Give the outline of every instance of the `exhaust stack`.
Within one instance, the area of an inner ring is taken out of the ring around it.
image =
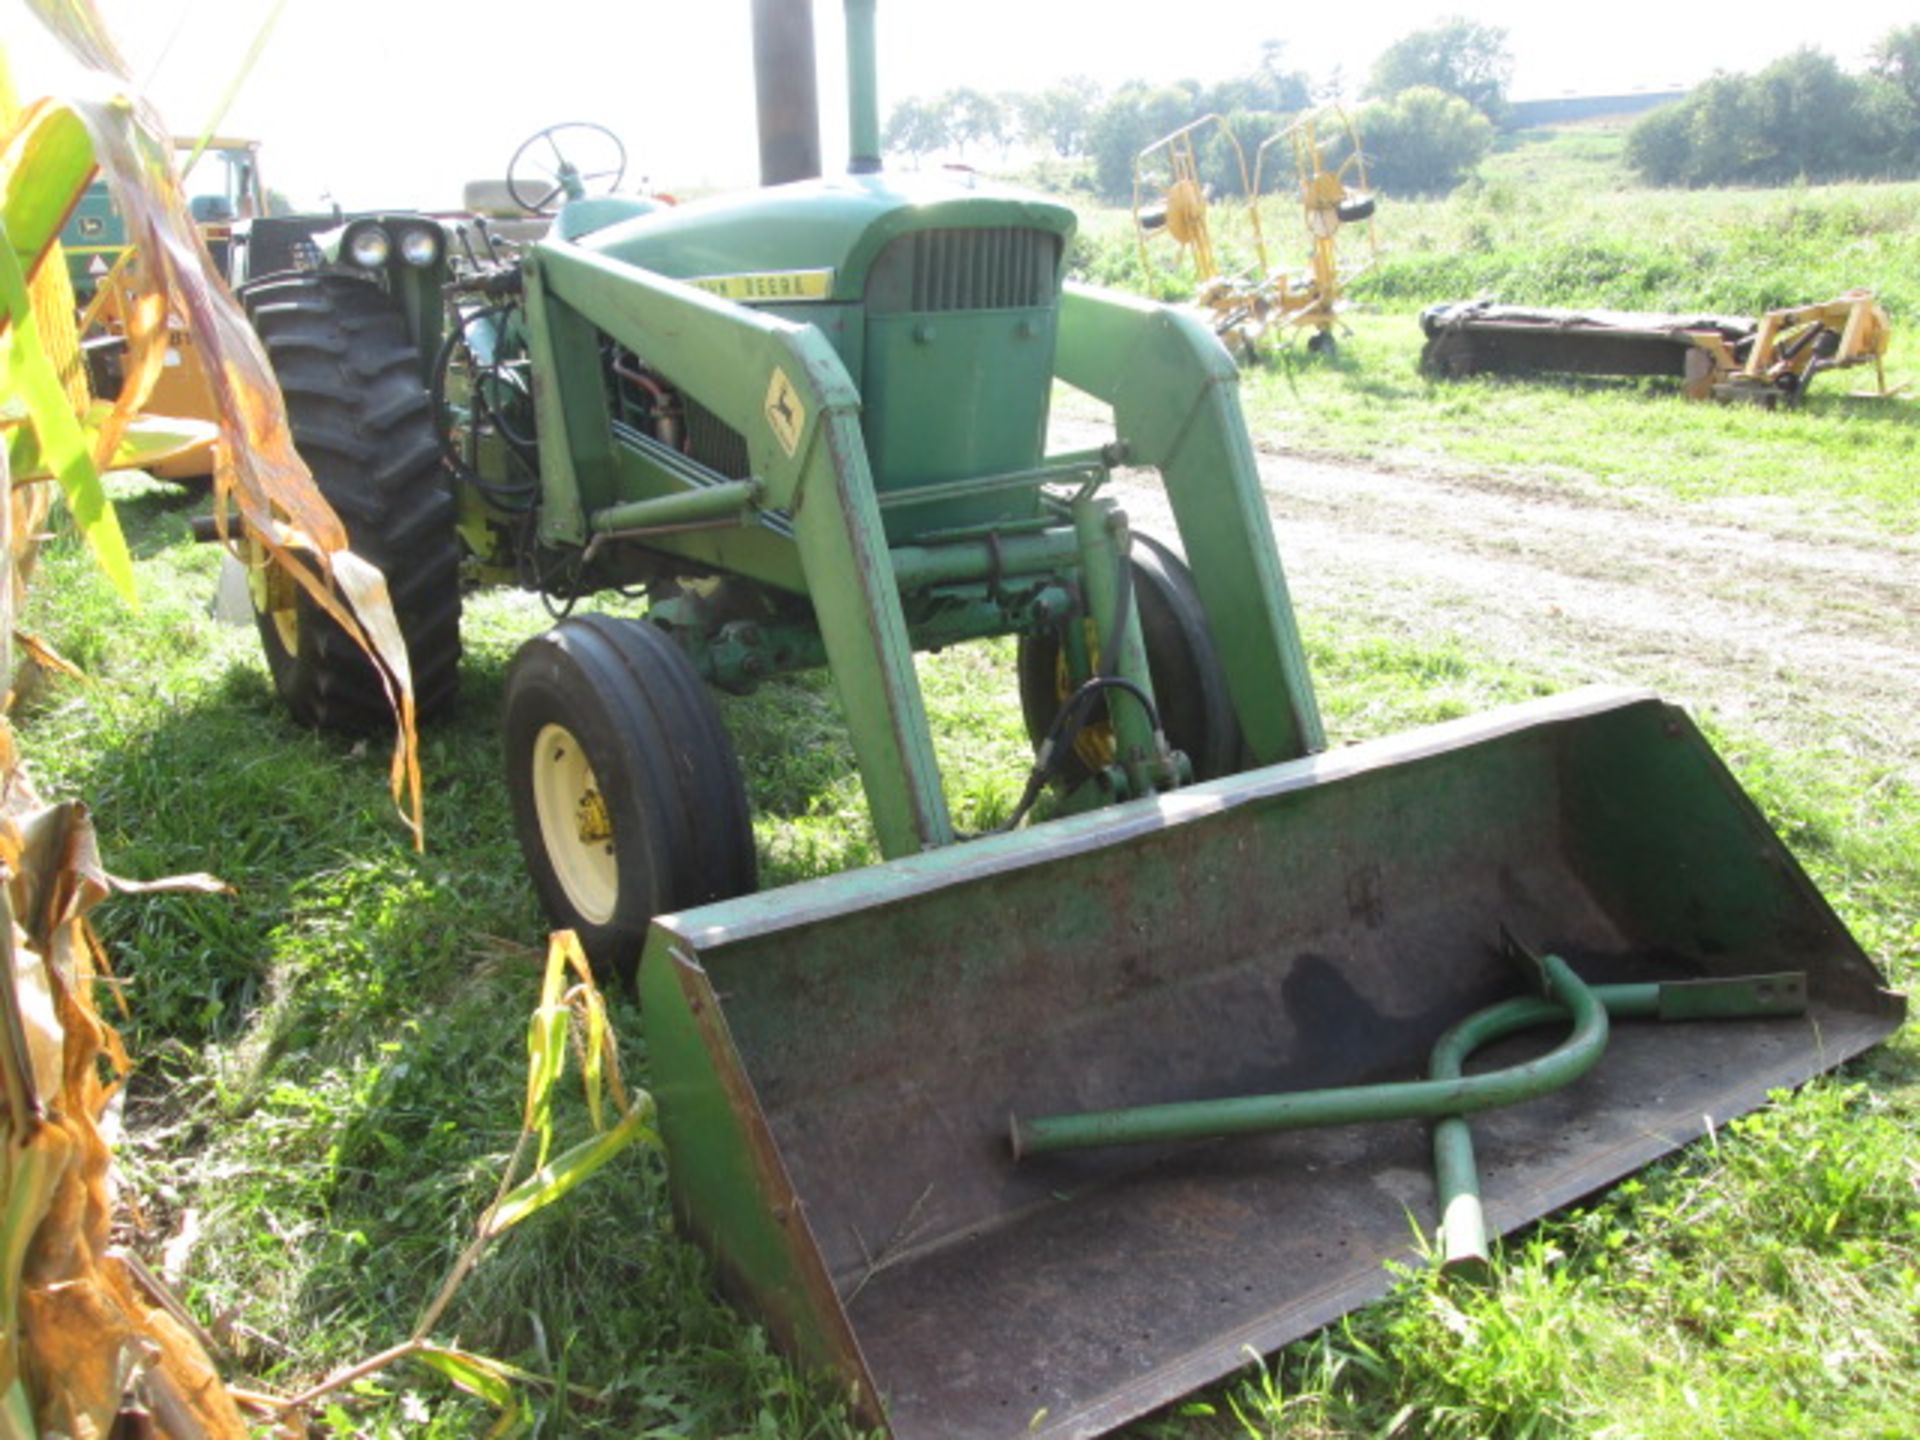
[[[819,177],[822,171],[812,6],[814,0],[752,0],[753,41],[762,185],[770,186]]]
[[[846,0],[845,10],[850,153],[849,172],[855,174],[875,173],[881,169],[881,146],[878,99],[875,30],[875,0]]]

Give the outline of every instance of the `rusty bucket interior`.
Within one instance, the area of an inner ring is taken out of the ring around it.
[[[1615,1025],[1599,1063],[1563,1090],[1471,1118],[1487,1222],[1501,1233],[1584,1196],[1874,1043],[1898,1026],[1904,1008],[1685,714],[1643,691],[1582,691],[1242,775],[1146,801],[661,919],[651,935],[640,978],[654,1082],[681,1222],[717,1255],[724,1284],[795,1354],[839,1373],[867,1417],[901,1437],[1098,1435],[1227,1374],[1388,1290],[1387,1261],[1414,1258],[1413,1228],[1437,1222],[1429,1123],[1413,1119],[1014,1158],[1008,1117],[1417,1079],[1444,1030],[1518,988],[1495,940],[1504,930],[1562,958],[1589,984],[1801,971],[1808,1005],[1800,1017]]]

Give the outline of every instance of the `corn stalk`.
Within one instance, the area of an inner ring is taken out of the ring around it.
[[[28,365],[15,375],[15,386],[30,386],[31,422],[16,428],[38,433],[40,472],[57,476],[77,521],[110,577],[131,598],[133,572],[97,474],[118,453],[166,361],[171,325],[187,329],[206,372],[224,438],[215,455],[214,512],[223,527],[234,512],[265,553],[373,656],[396,714],[397,734],[391,775],[394,794],[420,842],[421,792],[411,679],[406,650],[380,572],[348,551],[345,527],[315,485],[293,446],[278,386],[252,328],[210,263],[174,172],[168,128],[135,91],[127,66],[112,43],[91,0],[31,0],[32,8],[70,53],[92,72],[104,97],[38,102],[21,113],[18,126],[30,139],[8,150],[22,217],[12,228],[13,248],[29,276],[40,269],[65,216],[98,166],[125,221],[129,246],[137,257],[119,297],[128,342],[122,394],[100,407],[82,398],[74,417],[57,415],[41,366]],[[69,390],[84,398],[85,375],[75,365],[68,374]],[[94,432],[82,443],[82,421],[91,420]],[[16,343],[34,347],[16,326]],[[0,286],[8,262],[0,256]]]
[[[292,452],[275,386],[230,297],[208,278],[153,118],[129,100],[19,103],[0,49],[0,501],[0,676],[12,677],[16,608],[56,484],[102,568],[122,594],[133,599],[133,566],[100,477],[105,468],[140,458],[140,430],[133,422],[164,360],[169,314],[184,315],[215,364],[228,440],[216,488],[223,510],[229,496],[265,540],[387,665],[402,726],[395,792],[408,777],[418,798],[404,652],[379,587],[352,564],[331,564],[346,535]],[[0,712],[0,1327],[0,1436],[98,1436],[141,1413],[164,1436],[242,1440],[249,1431],[197,1338],[161,1297],[144,1287],[142,1267],[112,1248],[113,1160],[101,1128],[130,1065],[117,1037],[92,1004],[99,947],[85,917],[110,888],[83,804],[41,805],[18,760],[9,723]],[[74,327],[74,298],[55,242],[58,230],[100,160],[105,163],[150,281],[128,306],[129,376],[121,395],[101,404],[89,394]],[[40,8],[69,47],[99,63],[117,61],[89,5]],[[334,589],[387,623],[357,627]]]
[[[392,783],[419,838],[420,783],[405,649],[379,573],[346,550],[346,533],[293,449],[277,386],[253,333],[210,267],[173,175],[166,128],[130,92],[126,70],[89,0],[32,0],[34,10],[72,52],[113,85],[113,100],[18,103],[0,48],[0,499],[0,677],[13,675],[14,617],[56,482],[101,568],[131,601],[133,567],[100,475],[178,441],[174,428],[139,414],[165,359],[169,325],[184,324],[206,364],[225,440],[216,453],[215,515],[237,511],[248,531],[378,662],[399,720]],[[102,1127],[131,1063],[91,998],[105,960],[86,914],[111,888],[83,804],[41,805],[17,759],[4,699],[0,701],[0,1440],[42,1435],[101,1436],[141,1416],[147,1431],[178,1440],[240,1440],[250,1432],[183,1309],[109,1239],[115,1206],[113,1158]],[[649,1096],[630,1097],[620,1081],[613,1033],[577,942],[556,936],[529,1041],[529,1082],[522,1138],[472,1241],[406,1341],[290,1399],[246,1398],[296,1435],[310,1406],[351,1380],[411,1358],[493,1405],[499,1434],[522,1423],[531,1374],[431,1339],[448,1302],[494,1240],[521,1220],[561,1198],[635,1140],[656,1144]],[[128,356],[123,392],[104,401],[90,395],[74,326],[74,300],[55,236],[97,166],[107,175],[138,257],[121,297]],[[551,1107],[570,1049],[579,1054],[594,1135],[553,1156]]]

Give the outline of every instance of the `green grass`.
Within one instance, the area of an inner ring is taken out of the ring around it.
[[[198,1227],[186,1298],[241,1337],[233,1359],[259,1383],[291,1389],[405,1336],[490,1197],[519,1127],[526,1017],[537,1000],[544,931],[511,836],[495,730],[502,673],[514,646],[543,623],[538,606],[518,596],[484,597],[471,608],[461,714],[425,738],[430,847],[412,854],[386,794],[386,748],[315,737],[288,726],[270,693],[252,635],[205,616],[217,555],[186,540],[192,498],[146,486],[121,512],[142,554],[143,612],[129,617],[70,539],[53,544],[37,582],[34,628],[90,669],[91,681],[45,680],[19,717],[30,765],[46,793],[90,797],[110,867],[132,876],[215,869],[237,893],[113,900],[100,911],[101,931],[127,988],[127,1042],[141,1064],[131,1086],[128,1168],[152,1235]],[[837,1403],[770,1353],[762,1335],[715,1299],[705,1259],[671,1235],[659,1157],[632,1151],[573,1199],[534,1218],[478,1271],[442,1331],[587,1388],[562,1419],[550,1400],[547,1434],[843,1434]],[[481,1409],[416,1371],[349,1397],[331,1434],[463,1436],[478,1432]],[[778,763],[760,793],[770,849],[784,826]],[[858,841],[839,844],[781,878],[863,859]],[[632,1007],[616,1002],[631,1065],[646,1079]]]
[[[1351,331],[1332,360],[1285,350],[1245,378],[1242,397],[1254,430],[1266,441],[1300,453],[1361,458],[1391,466],[1545,475],[1665,491],[1687,499],[1760,498],[1834,520],[1911,534],[1920,525],[1920,413],[1910,401],[1848,398],[1848,374],[1821,377],[1804,406],[1787,412],[1689,402],[1668,382],[1586,379],[1428,381],[1417,372],[1422,337],[1412,314],[1349,316]],[[1890,373],[1920,372],[1920,336],[1899,337]]]
[[[425,738],[429,849],[414,855],[386,797],[386,750],[299,733],[277,712],[251,636],[206,617],[217,556],[186,538],[193,498],[139,484],[119,492],[145,601],[138,616],[122,610],[70,534],[55,538],[38,577],[27,626],[88,669],[89,682],[43,677],[20,707],[20,739],[43,791],[93,802],[109,869],[134,876],[214,869],[237,893],[114,899],[100,913],[105,938],[126,985],[134,1076],[124,1152],[148,1250],[191,1228],[185,1296],[230,1342],[229,1373],[288,1390],[405,1336],[490,1196],[519,1124],[526,1016],[537,998],[542,926],[512,838],[495,731],[502,679],[515,645],[547,623],[535,601],[504,594],[471,602],[460,712]],[[1920,1409],[1920,1060],[1906,1037],[1507,1244],[1484,1292],[1409,1272],[1392,1298],[1133,1428],[1138,1436],[1909,1436]],[[1791,417],[1691,406],[1651,385],[1427,385],[1415,377],[1411,312],[1364,314],[1336,363],[1280,363],[1248,379],[1249,408],[1263,442],[1329,453],[1666,487],[1688,498],[1775,496],[1840,523],[1911,527],[1911,412],[1851,406],[1832,393]],[[759,1329],[715,1299],[708,1263],[671,1231],[660,1156],[640,1149],[503,1241],[461,1294],[442,1333],[565,1382],[540,1397],[541,1435],[844,1436],[854,1432],[833,1395],[774,1355]],[[1920,978],[1920,816],[1912,778],[1835,749],[1784,755],[1710,723],[1715,743],[1854,931],[1903,987]],[[843,728],[817,676],[723,702],[748,775],[765,883],[784,883],[875,859]],[[1545,693],[1544,677],[1484,652],[1470,634],[1423,648],[1367,634],[1362,621],[1305,617],[1310,657],[1333,735],[1352,741]],[[1008,645],[963,647],[921,662],[952,805],[963,828],[1005,816],[1027,765]],[[483,1409],[422,1372],[402,1370],[355,1388],[315,1422],[323,1435],[454,1437],[484,1430]],[[1486,183],[1548,190],[1573,174],[1604,205],[1609,141],[1587,135],[1507,150]],[[1451,208],[1383,210],[1383,231],[1411,264],[1421,226],[1471,225],[1488,204],[1466,196]],[[616,999],[629,1075],[649,1078],[635,1013]],[[1770,211],[1760,199],[1723,197],[1757,223]],[[1522,246],[1528,210],[1489,254]],[[1814,198],[1772,196],[1771,214]]]
[[[523,597],[484,596],[472,607],[463,709],[427,739],[429,851],[411,854],[385,794],[385,752],[297,733],[276,714],[250,636],[204,616],[213,558],[184,539],[189,499],[149,489],[122,510],[143,559],[144,611],[125,615],[71,539],[55,543],[40,577],[34,627],[89,662],[92,682],[45,681],[22,717],[22,740],[46,790],[93,797],[110,866],[132,874],[215,868],[239,893],[113,901],[102,922],[132,1003],[129,1172],[156,1238],[197,1217],[188,1297],[200,1314],[229,1318],[244,1374],[292,1386],[404,1335],[488,1197],[517,1127],[524,1017],[537,991],[539,922],[511,840],[493,728],[506,657],[543,619]],[[1920,1211],[1915,1202],[1915,1055],[1906,1040],[1575,1213],[1554,1218],[1508,1247],[1490,1292],[1460,1292],[1411,1275],[1395,1298],[1138,1428],[1142,1436],[1329,1435],[1408,1434],[1893,1434],[1920,1406]],[[851,1430],[832,1399],[771,1354],[760,1331],[713,1299],[707,1263],[670,1232],[659,1157],[637,1152],[503,1244],[456,1304],[446,1327],[464,1343],[569,1379],[573,1399],[544,1401],[550,1434],[841,1435]],[[1720,734],[1722,748],[1861,937],[1909,983],[1920,967],[1920,838],[1911,791],[1832,756],[1784,757]],[[843,736],[819,683],[801,680],[727,705],[746,759],[768,880],[783,882],[872,858]],[[1456,644],[1423,650],[1310,623],[1309,649],[1333,731],[1343,739],[1382,734],[1543,692],[1540,679]],[[1001,813],[1025,765],[1007,647],[986,645],[923,661],[956,807],[981,824]],[[341,1400],[332,1434],[472,1434],[481,1412],[424,1375],[400,1372]],[[647,1080],[634,1013],[618,1005],[630,1068]]]

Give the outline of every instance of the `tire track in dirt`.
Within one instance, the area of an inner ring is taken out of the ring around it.
[[[1838,748],[1870,766],[1920,771],[1920,540],[1859,526],[1848,530],[1818,512],[1748,500],[1682,501],[1657,490],[1603,487],[1588,481],[1392,471],[1263,451],[1260,469],[1295,600],[1304,616],[1432,644],[1456,637],[1472,652],[1498,657],[1567,685],[1592,681],[1647,685],[1787,751]],[[1123,476],[1117,493],[1140,529],[1171,536],[1172,517],[1155,476]],[[1092,431],[1075,425],[1071,443],[1088,444]]]

